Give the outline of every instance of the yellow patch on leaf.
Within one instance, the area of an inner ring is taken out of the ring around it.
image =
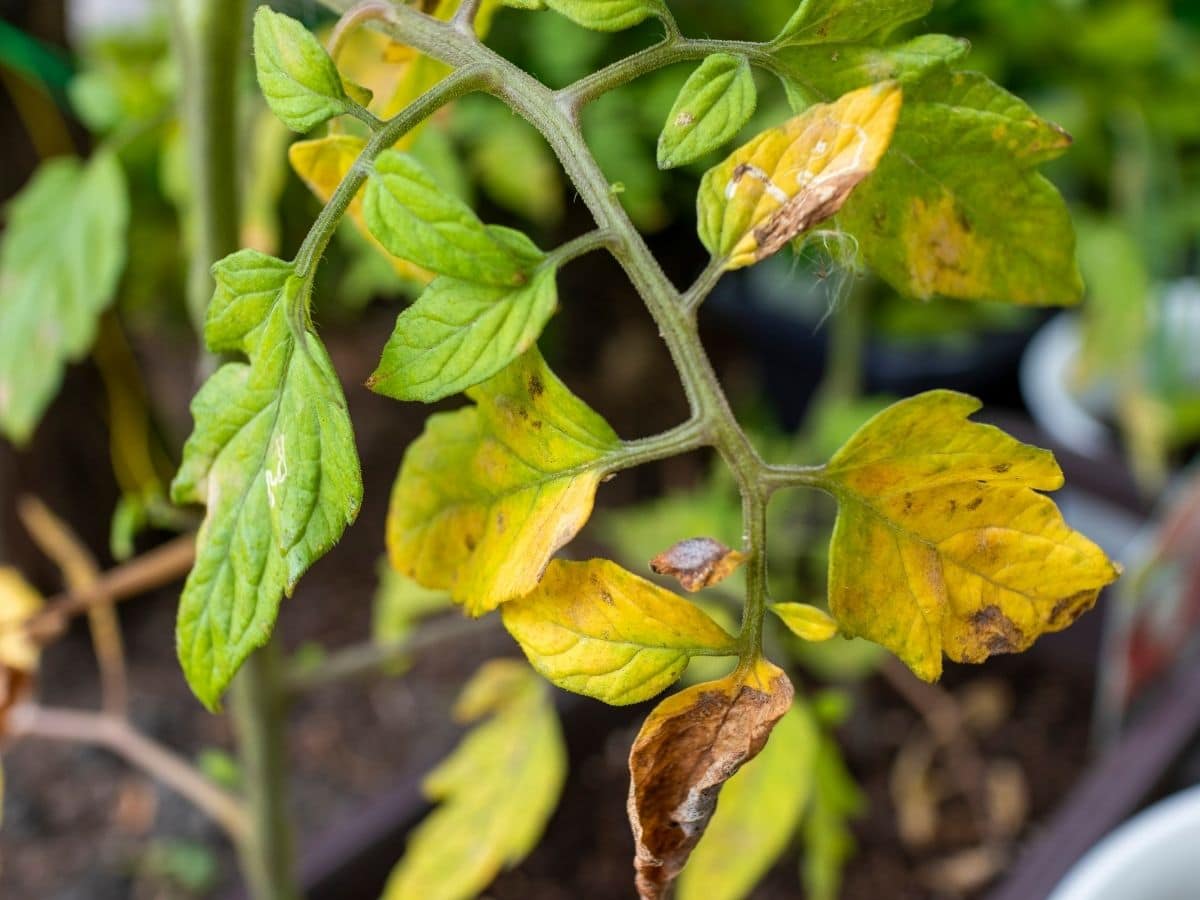
[[[653,697],[678,680],[693,656],[737,655],[737,641],[695,605],[609,561],[569,562],[555,559],[534,591],[501,607],[504,624],[523,649],[534,668],[558,687],[617,705],[637,703]]]
[[[288,153],[290,163],[298,175],[322,202],[328,202],[365,147],[365,143],[361,138],[346,134],[331,134],[318,139],[298,141],[290,145]],[[347,216],[367,241],[388,259],[401,277],[426,284],[432,280],[432,274],[420,267],[390,254],[370,232],[366,225],[363,212],[363,192],[360,188],[347,208]]]
[[[721,787],[764,747],[773,728],[791,706],[794,689],[783,671],[762,658],[747,669],[740,669],[724,679],[694,686],[666,699],[648,716],[630,752],[631,784],[627,807],[636,845],[635,865],[639,895],[644,900],[664,898],[713,817]]]
[[[747,267],[775,253],[793,239],[836,214],[859,183],[872,173],[890,144],[901,107],[902,91],[895,82],[885,82],[848,93],[832,104],[818,104],[779,127],[764,132],[705,175],[698,198],[701,240],[715,257],[726,259],[726,270]]]
[[[931,682],[941,675],[943,652],[954,661],[978,663],[995,654],[1023,651],[1044,633],[1062,630],[1093,605],[1101,588],[1118,578],[1119,569],[1098,546],[1067,526],[1053,501],[1037,491],[1056,491],[1064,481],[1051,453],[1020,443],[998,429],[966,420],[981,406],[974,398],[948,391],[932,391],[895,404],[866,423],[833,458],[824,471],[825,485],[839,500],[839,513],[832,541],[829,586],[830,609],[844,635],[865,637],[893,651],[920,677]]]
[[[911,274],[913,291],[917,297],[927,299],[937,295],[952,296],[976,296],[987,292],[987,285],[980,280],[981,262],[988,250],[974,234],[951,194],[945,191],[937,203],[929,204],[921,197],[912,198],[904,231],[907,256],[912,262]],[[1031,302],[1030,298],[1022,296],[1010,298],[1014,303]]]
[[[429,588],[450,590],[455,600],[477,617],[533,590],[554,553],[574,537],[590,517],[595,494],[609,456],[622,448],[621,441],[604,420],[568,390],[548,368],[536,347],[491,378],[467,391],[475,406],[430,417],[423,435],[408,448],[392,495],[388,521],[388,551],[393,566]]]

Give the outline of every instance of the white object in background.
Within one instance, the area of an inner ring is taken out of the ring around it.
[[[1089,851],[1070,871],[1047,900],[1196,900],[1200,895],[1200,786],[1195,786],[1163,800],[1126,822]]]
[[[66,8],[66,23],[68,36],[73,46],[82,47],[89,40],[119,31],[138,31],[160,15],[162,11],[155,9],[162,4],[153,0],[68,0]]]

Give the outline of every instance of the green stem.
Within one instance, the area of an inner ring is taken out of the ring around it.
[[[746,568],[747,595],[739,641],[742,661],[757,659],[762,655],[763,627],[769,595],[768,584],[767,536],[767,505],[770,493],[757,484],[754,489],[742,494],[746,546],[749,552]]]
[[[765,570],[765,511],[770,471],[738,423],[698,335],[695,313],[696,298],[715,282],[715,272],[710,272],[688,303],[670,281],[615,196],[609,183],[575,124],[579,106],[598,89],[599,81],[582,90],[557,93],[483,45],[474,37],[407,6],[396,6],[383,24],[397,39],[452,67],[481,67],[492,74],[487,89],[539,130],[553,149],[600,230],[613,235],[610,249],[646,304],[672,356],[692,410],[692,420],[684,429],[696,429],[680,446],[710,445],[716,448],[733,473],[746,504],[747,549]],[[603,84],[614,83],[670,61],[674,53],[697,55],[716,46],[729,47],[728,42],[708,42],[669,37],[654,56],[638,55],[611,69]],[[750,578],[746,614],[752,620],[749,635],[759,632],[766,601],[766,578]],[[351,5],[344,0],[324,0],[339,12]],[[747,640],[745,652],[757,652],[759,641]]]
[[[239,248],[238,146],[235,137],[238,132],[237,78],[243,53],[247,3],[243,0],[174,0],[174,38],[182,69],[182,114],[192,193],[189,225],[192,244],[187,286],[187,309],[197,333],[202,334],[207,306],[214,289],[210,270],[213,263]]]
[[[256,900],[296,900],[300,895],[293,872],[294,846],[286,799],[286,765],[284,695],[277,643],[271,641],[247,659],[233,682],[230,696],[241,764],[241,771],[251,818],[249,834],[239,849],[244,873],[251,895]]]
[[[393,118],[380,124],[310,229],[295,258],[296,274],[301,277],[311,277],[317,264],[351,202],[370,174],[374,162],[383,151],[391,147],[405,134],[446,104],[463,95],[486,86],[488,82],[488,72],[481,66],[469,66],[459,69],[424,94]]]
[[[607,230],[597,229],[569,241],[547,254],[546,264],[558,268],[595,250],[610,247],[614,244],[615,235]]]

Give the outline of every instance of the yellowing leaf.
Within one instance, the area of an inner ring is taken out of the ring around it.
[[[901,108],[901,90],[895,83],[886,82],[848,93],[833,104],[817,104],[783,125],[763,133],[705,175],[698,195],[700,238],[715,257],[726,260],[727,270],[751,265],[775,253],[794,238],[838,212],[856,186],[873,171],[887,149]]]
[[[289,162],[298,175],[321,201],[327,203],[364,148],[366,143],[361,138],[345,134],[331,134],[318,139],[294,142],[288,149]],[[427,284],[433,277],[431,273],[408,261],[391,255],[367,228],[363,211],[363,192],[360,188],[347,209],[347,215],[357,229],[378,251],[389,259],[400,277]]]
[[[821,737],[813,716],[802,705],[796,704],[779,721],[761,753],[742,767],[724,786],[719,803],[703,839],[693,853],[678,881],[678,900],[741,900],[748,896],[784,850],[795,833],[811,792],[814,767]]]
[[[390,876],[382,900],[468,900],[478,895],[502,870],[516,865],[535,847],[558,801],[566,771],[566,754],[559,724],[546,686],[526,666],[511,660],[497,660],[484,664],[464,690],[454,711],[459,721],[475,721],[491,713],[491,718],[472,729],[448,758],[426,777],[423,787],[428,797],[440,805],[412,832],[405,855]]]
[[[651,698],[679,679],[692,656],[737,655],[737,641],[694,605],[606,560],[571,562],[553,560],[538,586],[529,594],[501,606],[505,626],[522,647],[534,668],[557,686],[616,705],[632,704]]]
[[[919,677],[932,681],[942,673],[942,653],[959,662],[981,662],[992,654],[1024,651],[1041,633],[1062,630],[1093,605],[1100,590],[1120,573],[1099,547],[1067,526],[1052,501],[1036,491],[1056,491],[1064,481],[1051,453],[1021,443],[993,427],[966,421],[981,405],[967,395],[934,390],[896,404],[873,418],[836,454],[825,469],[826,486],[837,497],[840,508],[832,542],[829,581],[830,608],[843,634],[864,636],[896,653]]]
[[[41,647],[26,633],[23,624],[43,607],[44,601],[38,592],[12,567],[0,566],[0,668],[30,672],[37,668]]]
[[[781,669],[760,659],[747,669],[739,669],[723,680],[693,686],[665,700],[647,717],[630,753],[631,784],[628,809],[636,846],[635,865],[639,895],[645,900],[665,897],[712,818],[722,786],[764,747],[774,726],[792,705],[793,687]]]
[[[650,566],[654,573],[675,576],[686,590],[694,592],[721,582],[731,575],[747,558],[745,554],[731,549],[713,538],[702,537],[682,540],[650,561]]]
[[[838,633],[837,622],[824,611],[808,604],[792,603],[775,603],[769,607],[795,635],[807,641],[819,642],[831,639]]]
[[[533,590],[554,553],[571,539],[588,519],[607,458],[623,446],[614,431],[550,371],[536,347],[491,378],[467,391],[475,406],[430,417],[423,435],[408,448],[392,496],[388,522],[388,549],[393,566],[429,588],[449,590],[471,615],[481,615]]]

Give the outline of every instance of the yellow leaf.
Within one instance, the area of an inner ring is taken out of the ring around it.
[[[677,900],[741,900],[752,895],[752,891],[794,837],[811,793],[815,766],[821,735],[813,715],[802,704],[796,704],[780,719],[762,752],[733,776],[722,790],[720,802],[704,836],[679,878]]]
[[[837,623],[829,614],[818,608],[807,604],[793,603],[774,603],[769,607],[793,633],[804,640],[812,642],[822,642],[830,639],[838,633]]]
[[[455,711],[460,721],[474,721],[490,714],[491,718],[471,730],[448,758],[426,777],[423,787],[430,800],[441,804],[412,832],[405,855],[389,878],[382,900],[468,900],[478,895],[502,870],[518,864],[536,845],[558,801],[566,771],[566,755],[561,732],[548,689],[526,666],[511,660],[495,660],[484,665],[465,688]]]
[[[643,900],[665,897],[712,818],[722,785],[745,763],[754,758],[766,743],[772,729],[793,703],[793,687],[782,670],[761,658],[747,669],[740,668],[723,680],[693,686],[665,700],[647,717],[630,753],[631,785],[627,809],[635,837],[637,886]]]
[[[714,256],[726,260],[725,268],[731,270],[751,265],[771,255],[800,234],[838,213],[853,189],[875,169],[890,143],[902,103],[901,88],[894,82],[885,82],[848,93],[832,104],[816,104],[778,128],[764,132],[705,175],[699,193],[699,222],[701,239]]]
[[[9,567],[0,567],[0,667],[28,673],[36,669],[40,654],[40,646],[26,633],[23,624],[43,607],[44,601],[38,592],[28,584],[16,569]]]
[[[554,553],[574,537],[590,516],[597,486],[605,473],[606,460],[623,446],[613,430],[550,371],[536,347],[491,378],[466,392],[476,405],[429,418],[424,434],[409,447],[392,494],[387,533],[391,565],[428,588],[445,589],[472,615],[481,615],[533,590]]]
[[[364,148],[366,143],[360,138],[346,134],[331,134],[321,138],[295,142],[289,147],[288,156],[294,170],[321,201],[327,203]],[[388,259],[401,277],[425,284],[432,280],[432,274],[413,264],[390,254],[368,230],[363,215],[363,192],[361,188],[347,208],[347,215],[366,240]]]
[[[933,681],[942,673],[942,652],[957,662],[981,662],[992,654],[1023,651],[1042,633],[1062,630],[1093,605],[1101,588],[1118,577],[1119,570],[1094,543],[1068,527],[1053,502],[1039,492],[1061,488],[1064,479],[1051,453],[1022,444],[996,428],[966,421],[981,406],[974,398],[948,391],[932,391],[895,404],[872,419],[836,454],[825,469],[826,486],[839,500],[839,512],[832,543],[829,588],[830,609],[844,634],[864,636],[896,653],[920,678]]]
[[[737,641],[694,605],[606,560],[571,562],[553,560],[535,591],[501,606],[505,626],[521,646],[535,669],[558,687],[620,706],[640,702],[655,696],[679,678],[692,656],[737,655]]]

